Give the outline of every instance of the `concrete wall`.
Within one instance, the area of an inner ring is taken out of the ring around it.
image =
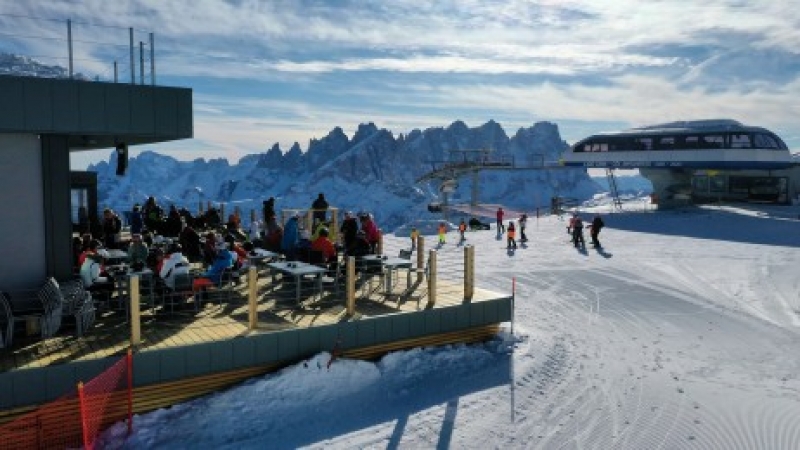
[[[9,134],[0,134],[0,204],[2,208],[0,226],[0,247],[4,255],[0,260],[0,290],[13,290],[26,288],[43,283],[46,273],[46,241],[42,161],[42,153],[39,137],[35,135]]]

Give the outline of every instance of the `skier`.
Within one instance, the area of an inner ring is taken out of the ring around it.
[[[604,226],[604,222],[598,213],[594,218],[590,226],[591,230],[590,231],[591,242],[593,247],[597,248],[601,248],[601,245],[598,239],[598,236],[601,230]]]
[[[581,218],[575,214],[574,221],[572,225],[572,240],[574,244],[575,248],[585,247],[585,243],[583,233],[583,224]]]
[[[503,224],[504,212],[502,207],[499,207],[496,213],[497,225],[498,234],[503,233],[505,232],[505,228]]]
[[[520,236],[520,242],[527,242],[528,240],[526,236],[525,231],[527,219],[527,214],[522,213],[524,214],[519,218]]]
[[[464,242],[466,240],[465,235],[466,228],[466,224],[463,218],[462,218],[459,225],[458,229],[460,234],[460,242]]]
[[[516,249],[517,247],[515,239],[515,227],[513,221],[510,221],[507,230],[507,248],[510,249]]]
[[[440,222],[438,229],[438,240],[440,245],[444,245],[445,243],[446,227],[445,222]]]

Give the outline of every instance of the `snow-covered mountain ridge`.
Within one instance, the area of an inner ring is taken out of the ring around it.
[[[449,150],[493,149],[493,157],[513,160],[517,166],[532,166],[544,161],[557,161],[569,145],[561,139],[557,125],[549,122],[539,122],[528,128],[521,128],[510,138],[498,123],[491,121],[472,129],[459,120],[444,128],[416,129],[398,136],[371,123],[361,124],[350,140],[338,126],[322,139],[312,139],[306,152],[296,143],[285,153],[277,144],[265,152],[246,156],[233,166],[225,159],[181,161],[148,150],[131,159],[126,176],[115,176],[116,154],[112,151],[109,160],[90,166],[88,170],[98,172],[99,205],[122,211],[130,210],[132,205],[154,195],[162,204],[174,204],[196,210],[199,201],[219,203],[240,207],[248,221],[250,209],[260,210],[261,201],[275,196],[277,208],[307,208],[320,192],[324,193],[330,204],[344,210],[371,211],[384,227],[393,228],[409,221],[438,217],[427,211],[427,203],[440,200],[437,182],[415,184],[418,178],[432,170],[432,161],[449,161]],[[479,176],[479,203],[504,204],[518,210],[530,210],[548,205],[551,197],[557,195],[586,199],[603,190],[583,169],[561,169],[555,170],[483,170]],[[469,203],[471,196],[471,176],[460,178],[456,191],[450,195],[450,203]]]
[[[363,210],[372,212],[384,228],[390,229],[415,220],[435,220],[441,216],[427,212],[428,202],[440,201],[437,183],[415,184],[418,178],[432,169],[431,162],[448,160],[450,150],[491,149],[495,151],[494,157],[512,159],[517,167],[537,165],[544,161],[557,161],[568,146],[561,137],[557,125],[549,122],[538,122],[528,128],[521,128],[510,138],[498,123],[491,121],[472,129],[461,121],[455,121],[446,128],[436,127],[396,135],[371,123],[361,124],[350,139],[339,126],[335,128],[324,138],[311,140],[305,152],[296,142],[287,152],[276,145],[264,152],[246,156],[233,165],[223,158],[185,162],[151,151],[145,151],[130,160],[127,174],[121,178],[115,175],[116,153],[111,151],[108,161],[90,166],[88,170],[97,171],[100,208],[109,207],[119,211],[129,211],[134,204],[154,195],[164,205],[175,204],[197,211],[199,201],[239,206],[248,222],[250,209],[259,210],[263,199],[276,196],[278,208],[308,208],[319,192],[324,192],[331,205],[348,210]],[[504,205],[517,210],[533,210],[537,207],[546,207],[553,195],[585,200],[606,189],[603,178],[590,178],[583,169],[561,169],[557,170],[503,170],[481,171],[479,178],[479,202]],[[65,79],[69,74],[63,67],[45,65],[33,58],[0,52],[0,73]],[[469,203],[471,196],[471,176],[458,180],[460,186],[450,196],[450,203]],[[85,75],[75,74],[74,79],[89,80]]]

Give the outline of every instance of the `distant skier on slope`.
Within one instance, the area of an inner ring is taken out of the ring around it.
[[[591,245],[596,248],[602,247],[599,241],[598,236],[601,230],[604,226],[604,223],[602,219],[599,214],[597,214],[590,225],[590,229]]]

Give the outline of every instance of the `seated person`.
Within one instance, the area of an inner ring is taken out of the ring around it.
[[[149,251],[147,245],[142,240],[141,234],[136,233],[131,235],[131,243],[128,249],[128,263],[134,270],[139,271],[145,267]]]
[[[97,254],[102,248],[102,244],[99,240],[95,239],[90,239],[81,253],[78,258],[79,267],[82,267],[84,263],[87,256],[91,254]]]
[[[333,243],[329,238],[329,232],[327,228],[321,228],[318,233],[318,237],[312,241],[311,249],[321,252],[324,259],[323,263],[334,263],[337,259],[337,252]]]
[[[241,245],[237,244],[233,236],[227,235],[225,239],[228,248],[233,252],[234,256],[234,263],[233,267],[235,270],[244,269],[249,265],[247,250],[242,247]]]
[[[356,238],[350,248],[346,249],[347,256],[353,256],[357,258],[367,255],[371,253],[371,247],[370,243],[366,240],[366,234],[363,230],[359,230],[356,235]]]
[[[175,277],[179,274],[188,274],[190,271],[190,264],[188,259],[182,254],[182,246],[178,243],[174,243],[169,249],[169,257],[164,259],[159,275],[162,279],[167,287],[174,290],[175,286]]]
[[[199,278],[194,279],[193,288],[196,292],[210,286],[215,286],[220,284],[224,269],[229,269],[233,267],[235,258],[234,253],[229,250],[226,243],[223,241],[217,244],[217,251],[216,256],[213,262],[206,272],[202,274]]]
[[[204,245],[203,246],[203,261],[204,265],[208,266],[212,264],[216,258],[217,250],[217,238],[215,232],[209,232],[206,236]]]
[[[85,258],[80,270],[80,276],[83,284],[86,289],[106,301],[110,299],[114,291],[115,287],[114,280],[105,270],[102,264],[103,258],[100,253],[88,253]]]

